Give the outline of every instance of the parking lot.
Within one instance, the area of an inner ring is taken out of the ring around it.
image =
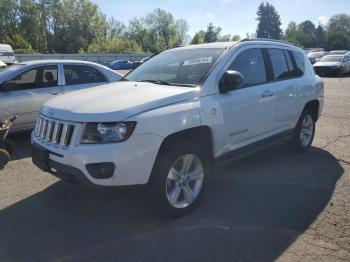
[[[0,261],[161,261],[350,261],[350,78],[325,78],[325,105],[324,112],[318,123],[313,148],[308,153],[295,155],[281,145],[253,155],[220,168],[210,177],[210,186],[202,203],[191,215],[175,220],[167,219],[154,212],[148,199],[142,191],[100,190],[87,189],[59,181],[48,174],[42,172],[31,163],[29,134],[16,135],[14,139],[18,147],[14,159],[0,174]]]

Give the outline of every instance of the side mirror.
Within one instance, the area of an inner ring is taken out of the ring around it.
[[[244,83],[244,79],[243,75],[239,72],[237,71],[229,70],[227,71],[226,71],[222,77],[219,82],[219,89],[220,93],[224,93],[223,94],[236,89],[243,87]]]

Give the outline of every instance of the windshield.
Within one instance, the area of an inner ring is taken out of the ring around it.
[[[312,53],[308,54],[308,57],[311,57],[320,58],[326,55],[324,54],[326,53]]]
[[[322,58],[321,58],[320,62],[341,62],[343,57],[344,56],[335,56],[331,55],[329,56],[325,56]]]
[[[12,65],[4,68],[1,70],[0,71],[0,76],[1,76],[14,71],[23,66],[23,64],[15,64],[17,65]]]
[[[214,64],[224,50],[223,48],[199,48],[197,49],[183,49],[166,51],[151,58],[124,77],[124,80],[134,81],[143,82],[141,81],[152,82],[159,84],[181,85],[186,86],[194,86],[198,85]]]

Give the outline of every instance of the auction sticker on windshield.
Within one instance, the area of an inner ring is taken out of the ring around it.
[[[189,65],[204,64],[208,63],[212,63],[213,57],[201,57],[199,58],[194,58],[187,60],[185,60],[183,64],[184,66]]]

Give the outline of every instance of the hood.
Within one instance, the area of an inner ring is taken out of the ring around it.
[[[318,62],[316,63],[312,66],[324,67],[339,66],[342,64],[339,62]]]
[[[42,109],[41,113],[50,117],[63,120],[77,122],[98,122],[121,121],[126,119],[136,114],[167,105],[195,98],[199,96],[199,88],[159,85],[151,83],[139,82],[126,82],[122,81],[83,90],[68,93],[57,97],[47,102]]]

